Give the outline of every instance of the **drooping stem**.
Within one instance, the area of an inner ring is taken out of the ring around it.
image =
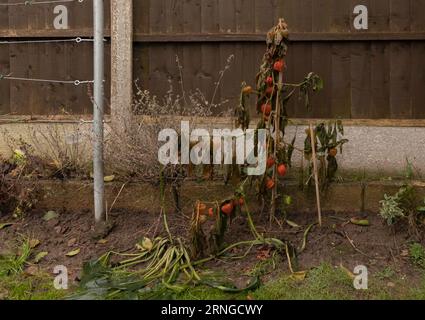
[[[318,169],[317,164],[316,143],[316,139],[314,130],[312,125],[310,122],[310,128],[309,126],[310,131],[310,135],[312,148],[312,156],[314,175],[316,192],[316,196],[318,215],[319,226],[321,227],[322,225],[322,217],[321,208],[320,193],[319,184]]]
[[[244,207],[245,207],[248,223],[252,233],[255,238],[255,239],[260,240],[264,239],[263,238],[258,232],[253,221],[248,205],[245,199]]]
[[[163,217],[164,227],[168,235],[171,242],[173,242],[173,240],[169,227],[167,219],[167,214],[165,208],[165,182],[164,171],[164,167],[161,167],[160,176],[160,189],[161,213]]]

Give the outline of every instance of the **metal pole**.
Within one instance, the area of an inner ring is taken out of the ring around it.
[[[103,119],[104,117],[104,0],[93,0],[94,28],[94,92],[93,129],[94,133],[93,156],[94,184],[94,207],[96,224],[105,220],[104,189],[104,145],[103,147],[104,137]]]

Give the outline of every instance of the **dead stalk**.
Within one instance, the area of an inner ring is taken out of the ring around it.
[[[314,175],[315,180],[316,196],[318,215],[319,226],[321,227],[322,225],[322,216],[321,207],[320,192],[319,185],[318,170],[317,163],[316,144],[316,140],[315,135],[312,124],[310,122],[310,135],[312,147],[312,156]]]

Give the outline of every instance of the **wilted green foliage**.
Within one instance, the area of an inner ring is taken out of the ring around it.
[[[401,219],[406,217],[413,212],[416,211],[415,200],[415,192],[413,186],[403,186],[396,194],[392,196],[385,194],[384,196],[384,200],[380,201],[381,206],[380,213],[381,217],[387,221],[388,225],[392,225]]]

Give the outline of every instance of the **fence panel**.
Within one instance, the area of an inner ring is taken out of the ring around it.
[[[294,99],[289,106],[290,114],[295,117],[374,119],[425,119],[424,99],[425,73],[425,0],[165,0],[134,0],[134,77],[139,79],[139,85],[160,97],[167,93],[171,83],[176,94],[181,89],[179,69],[176,64],[176,55],[183,69],[184,88],[188,91],[201,90],[209,101],[213,98],[215,83],[229,56],[234,55],[232,66],[221,81],[221,86],[215,96],[216,101],[229,100],[227,106],[218,111],[224,111],[237,103],[241,82],[253,83],[265,46],[265,33],[283,16],[290,26],[292,43],[288,55],[287,82],[300,81],[311,70],[324,78],[325,89],[313,99],[313,112],[307,112],[302,102]],[[92,44],[62,44],[0,45],[0,73],[13,72],[14,76],[88,80],[92,78]],[[92,1],[68,3],[70,29],[56,31],[53,26],[53,6],[0,7],[0,39],[54,39],[92,35]],[[0,114],[30,114],[91,113],[91,105],[86,86],[76,88],[58,84],[40,84],[0,81]],[[355,30],[353,9],[358,4],[366,5],[369,12],[369,30]],[[107,13],[106,27],[109,31],[109,1],[106,1]],[[10,4],[22,0],[8,0]]]

